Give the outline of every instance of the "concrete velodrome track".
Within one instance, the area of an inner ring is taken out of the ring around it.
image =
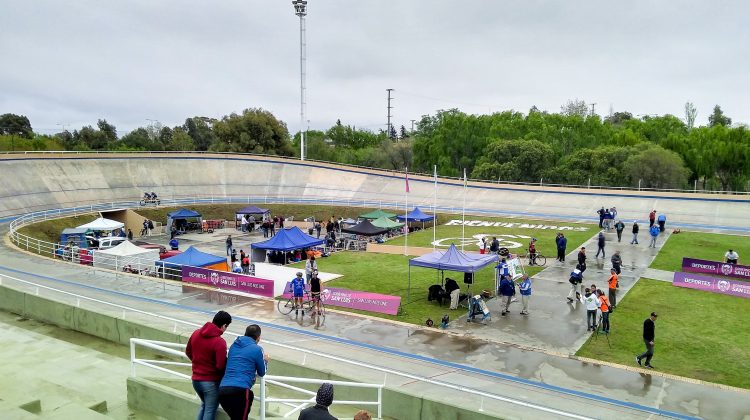
[[[362,361],[404,371],[417,372],[488,392],[594,418],[636,418],[655,417],[743,419],[750,415],[750,400],[746,392],[588,363],[549,354],[520,349],[513,346],[449,336],[427,330],[337,314],[329,315],[326,328],[312,333],[309,326],[274,318],[273,303],[234,297],[231,306],[246,320],[255,319],[274,329],[268,336],[282,342],[315,342],[327,352],[351,357],[354,352]],[[162,198],[180,199],[188,197],[285,198],[332,201],[384,206],[402,204],[404,193],[403,175],[318,163],[307,163],[267,157],[189,154],[120,154],[116,155],[56,154],[8,155],[0,159],[0,216],[3,235],[14,216],[38,210],[67,208],[85,204],[134,201],[146,190],[157,191]],[[709,230],[750,232],[750,197],[743,196],[574,190],[472,183],[466,198],[467,212],[573,220],[594,220],[596,208],[617,206],[624,218],[643,220],[651,209],[666,213],[670,224]],[[182,288],[129,284],[111,274],[49,260],[29,261],[30,256],[4,244],[0,248],[0,273],[33,282],[198,322],[221,305],[221,299],[196,298],[196,292]],[[440,180],[438,187],[438,210],[461,211],[462,182]],[[410,176],[409,205],[432,206],[434,187],[431,179]],[[553,418],[558,416],[511,404],[498,404],[498,413],[512,418]],[[442,391],[407,381],[402,386],[416,386],[419,393],[439,396]]]

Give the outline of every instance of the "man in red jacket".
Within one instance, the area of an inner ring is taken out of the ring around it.
[[[186,348],[186,354],[192,363],[192,384],[202,403],[196,419],[200,420],[214,420],[218,406],[218,392],[219,384],[224,374],[227,357],[227,346],[225,341],[221,336],[233,319],[226,311],[219,311],[214,317],[212,322],[207,323],[191,335]]]

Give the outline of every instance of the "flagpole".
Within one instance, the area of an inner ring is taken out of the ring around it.
[[[464,250],[465,226],[465,211],[466,195],[467,179],[466,172],[466,168],[464,168],[464,183],[463,196],[462,219],[462,235],[461,248],[462,252]]]
[[[405,214],[405,233],[404,252],[404,256],[408,255],[408,235],[409,231],[408,224],[408,195],[409,191],[408,176],[408,166],[405,169],[405,178],[406,182],[405,195],[405,208],[404,206]]]
[[[437,176],[436,165],[434,165],[434,190],[433,213],[433,251],[435,251],[436,245],[435,246],[436,240],[436,227],[437,219],[436,214],[437,192]]]

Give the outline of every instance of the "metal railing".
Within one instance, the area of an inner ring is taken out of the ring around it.
[[[302,366],[308,358],[317,357],[341,365],[346,365],[361,370],[365,369],[382,375],[384,387],[389,376],[400,377],[441,388],[460,392],[468,396],[478,397],[480,401],[478,411],[484,411],[484,400],[507,403],[532,410],[563,417],[584,420],[589,420],[589,417],[514,398],[503,396],[434,378],[380,366],[370,361],[360,361],[350,358],[338,356],[325,351],[316,351],[293,343],[288,344],[264,338],[265,345],[303,355]],[[55,288],[31,281],[3,274],[0,274],[0,285],[8,286],[13,283],[28,287],[34,295],[39,296],[43,290],[54,295],[73,299],[72,305],[79,307],[88,302],[94,305],[101,305],[112,310],[124,319],[126,314],[146,316],[152,326],[155,321],[166,321],[170,323],[173,332],[177,332],[180,326],[192,329],[201,328],[200,324],[91,297]],[[146,366],[165,373],[172,374],[165,366],[185,367],[184,362],[167,363],[151,360],[137,359],[130,350],[134,364]],[[158,345],[166,348],[165,353],[175,355],[180,352],[176,349],[177,343],[153,343],[152,347]],[[539,392],[546,392],[544,388],[531,385],[526,386]],[[593,395],[585,399],[589,405],[596,400]],[[563,398],[570,399],[571,395],[553,392]],[[224,333],[235,337],[239,335],[228,331]],[[188,374],[182,374],[181,378],[189,378]],[[276,328],[272,324],[266,328]],[[339,342],[332,338],[330,342]],[[605,406],[612,403],[605,401]],[[655,410],[648,410],[653,415]]]
[[[232,157],[267,158],[304,164],[315,164],[332,165],[374,172],[397,174],[403,174],[403,172],[391,169],[373,167],[305,158],[302,162],[297,157],[263,154],[224,152],[194,151],[116,151],[92,150],[90,151],[1,151],[0,155],[31,155],[40,154],[83,155],[91,154],[98,155],[115,155],[120,154],[125,155],[130,154],[150,156],[183,155],[216,155],[224,157]],[[591,185],[590,181],[585,185],[579,184],[545,183],[543,178],[536,182],[525,182],[502,180],[469,178],[468,181],[503,185],[502,184],[531,187],[540,187],[563,188],[587,190],[602,190],[683,193],[687,194],[736,195],[750,196],[750,191],[703,190],[699,189],[696,182],[693,189],[675,188],[640,188],[640,181],[638,186],[621,186]],[[463,177],[454,177],[441,175],[438,180],[443,181],[448,180],[452,181],[463,182]],[[433,177],[433,173],[413,172],[408,173],[413,176]]]
[[[320,385],[325,382],[338,387],[360,388],[376,390],[377,399],[373,401],[369,400],[334,400],[333,405],[345,405],[358,407],[369,406],[376,406],[377,414],[376,418],[382,418],[382,384],[370,384],[366,383],[271,375],[266,374],[258,380],[259,394],[256,398],[260,404],[259,411],[261,420],[265,420],[268,404],[277,403],[290,407],[288,411],[281,416],[287,418],[297,413],[308,406],[315,404],[316,392],[296,386],[291,384],[311,384]],[[186,380],[190,380],[191,376],[173,368],[191,369],[191,363],[185,353],[186,345],[178,343],[131,338],[130,343],[131,367],[131,376],[136,378],[136,365],[144,366]],[[148,359],[137,357],[137,347],[142,347],[182,360],[188,360],[188,362],[184,362],[154,358]],[[269,396],[269,384],[306,396],[302,398],[285,398]],[[236,334],[226,332],[227,335],[236,336]]]

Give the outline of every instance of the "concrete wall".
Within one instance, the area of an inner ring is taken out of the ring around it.
[[[404,201],[404,181],[402,175],[390,172],[354,169],[340,166],[261,157],[221,155],[93,155],[11,155],[0,158],[0,175],[15,181],[0,185],[0,217],[37,210],[103,202],[128,200],[137,201],[145,190],[155,190],[164,200],[198,195],[206,197],[289,197],[293,198],[350,200],[355,203]],[[750,219],[743,216],[750,208],[750,197],[667,193],[647,193],[532,187],[479,183],[471,183],[466,196],[466,207],[472,213],[497,212],[593,218],[597,208],[616,206],[624,220],[644,220],[651,209],[666,213],[670,222],[716,226],[735,226],[750,229]],[[409,207],[418,205],[428,209],[433,203],[434,186],[430,178],[410,177]],[[438,187],[438,206],[460,211],[463,195],[462,183],[458,181],[441,181]]]
[[[186,342],[190,333],[180,331],[172,332],[149,326],[149,319],[125,319],[120,316],[78,307],[73,303],[64,303],[0,286],[0,309],[29,318],[88,334],[128,346],[131,337],[173,342]],[[383,415],[395,419],[428,419],[441,420],[472,419],[483,420],[497,417],[476,412],[476,408],[466,409],[450,405],[443,401],[435,401],[420,395],[413,395],[397,389],[386,388],[383,392]],[[197,409],[197,400],[186,397],[185,392],[179,392],[173,387],[164,386],[150,380],[128,380],[128,401],[134,408],[153,412],[165,418],[178,420],[192,417]],[[357,375],[347,376],[274,359],[274,375],[349,381],[358,381]],[[375,391],[356,388],[338,388],[335,397],[341,400],[375,399]],[[315,386],[303,386],[310,390]]]

